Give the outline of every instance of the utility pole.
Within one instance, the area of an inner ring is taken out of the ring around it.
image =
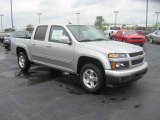
[[[1,14],[0,14],[1,20],[1,31],[3,31],[3,28],[2,17],[5,15]]]
[[[148,0],[147,0],[146,7],[146,30],[148,26],[148,24],[147,26],[148,22]]]
[[[40,15],[42,15],[42,13],[37,13],[37,14],[39,17],[39,25],[40,23]]]
[[[12,4],[12,0],[10,0],[11,4],[11,22],[12,28],[14,28],[13,21],[13,15]]]
[[[158,29],[158,16],[160,13],[160,12],[154,12],[157,14],[156,25],[157,31]]]
[[[80,20],[78,20],[78,15],[80,15],[80,12],[75,13],[77,16],[77,25],[80,24]],[[78,23],[78,21],[79,21],[79,22]]]
[[[120,12],[118,11],[114,11],[115,15],[115,28],[116,26],[117,22],[116,24],[117,20],[117,14]]]

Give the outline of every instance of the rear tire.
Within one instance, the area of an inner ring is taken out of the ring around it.
[[[93,64],[85,64],[82,68],[80,72],[80,80],[82,85],[84,89],[91,93],[96,93],[100,91],[106,84],[106,79],[105,81],[104,73],[100,68]]]
[[[30,69],[31,65],[31,63],[28,59],[27,55],[25,53],[21,52],[18,54],[18,59],[17,59],[19,67],[22,71],[28,71]]]

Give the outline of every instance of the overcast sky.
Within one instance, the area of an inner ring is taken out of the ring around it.
[[[119,10],[117,22],[119,23],[132,24],[141,24],[145,23],[146,0],[13,0],[13,9],[14,25],[16,29],[20,29],[24,28],[27,24],[31,24],[35,26],[38,22],[38,17],[37,12],[41,12],[42,14],[41,19],[41,23],[44,24],[50,23],[57,24],[68,24],[68,21],[71,21],[71,23],[76,24],[77,20],[75,12],[80,12],[80,23],[83,24],[93,24],[96,16],[103,16],[107,22],[112,23],[114,23],[115,15],[113,12],[115,10]],[[9,27],[11,27],[10,8],[10,0],[0,0],[0,14],[4,14],[3,20],[3,24],[4,28]],[[156,16],[155,11],[160,11],[160,0],[149,0],[149,15],[148,20],[149,24],[154,24],[156,20]]]

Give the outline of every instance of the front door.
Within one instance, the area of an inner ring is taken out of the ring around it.
[[[73,58],[74,44],[72,43],[71,45],[67,44],[61,42],[61,38],[63,37],[67,37],[71,40],[69,35],[65,29],[61,26],[51,26],[48,41],[47,39],[46,45],[45,52],[47,56],[49,64],[53,65],[54,67],[70,71],[73,71]]]

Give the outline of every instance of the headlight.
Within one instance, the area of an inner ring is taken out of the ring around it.
[[[120,70],[129,68],[129,62],[127,61],[125,62],[110,62],[111,64],[111,69],[116,70]]]
[[[114,53],[110,53],[112,54],[108,54],[108,58],[127,58],[127,54],[121,53],[116,53],[118,54]]]

